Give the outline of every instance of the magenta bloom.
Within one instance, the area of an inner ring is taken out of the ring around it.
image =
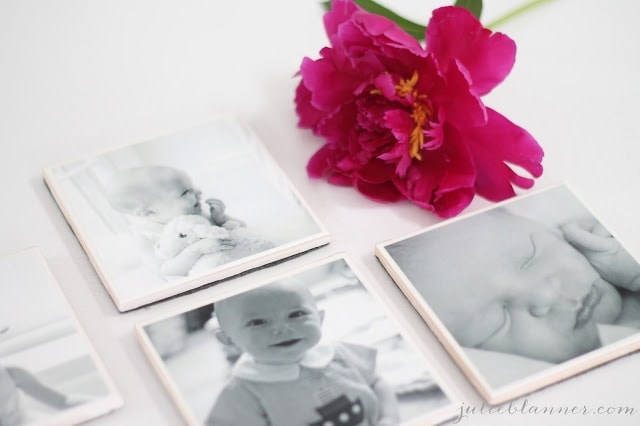
[[[326,177],[330,183],[353,186],[368,197],[381,201],[397,201],[404,198],[443,217],[455,216],[470,203],[476,193],[490,200],[498,201],[515,195],[513,185],[528,189],[542,173],[542,149],[529,133],[483,103],[480,97],[490,91],[508,75],[515,61],[516,44],[506,35],[485,30],[477,19],[462,7],[444,7],[434,10],[426,32],[426,49],[389,19],[363,11],[350,0],[334,0],[324,22],[331,46],[322,49],[318,60],[304,58],[300,70],[302,80],[297,88],[295,101],[300,125],[325,138],[326,142],[309,161],[307,169],[311,177]],[[520,176],[508,164],[517,165],[533,177]]]

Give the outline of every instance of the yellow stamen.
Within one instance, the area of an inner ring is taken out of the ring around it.
[[[417,126],[412,130],[410,137],[410,144],[409,149],[410,157],[418,160],[422,160],[422,157],[419,151],[422,147],[424,142],[424,135],[422,129]]]
[[[415,85],[417,84],[419,76],[417,72],[418,71],[414,71],[410,79],[400,79],[399,83],[395,86],[396,92],[400,97],[405,97],[410,94],[415,94]]]
[[[412,159],[422,160],[420,152],[424,144],[424,134],[423,130],[429,119],[432,114],[432,109],[423,101],[428,97],[424,94],[420,94],[415,87],[419,78],[417,71],[414,71],[410,79],[400,79],[399,83],[395,86],[398,96],[405,97],[411,95],[413,99],[413,103],[411,117],[416,125],[411,133],[409,143],[409,152]]]
[[[424,144],[424,126],[428,123],[433,111],[425,101],[427,96],[418,92],[416,88],[419,78],[419,73],[415,70],[409,79],[402,79],[395,85],[396,93],[399,97],[407,98],[411,95],[412,108],[411,117],[416,125],[410,134],[409,143],[409,154],[412,159],[423,160],[420,151]],[[381,95],[382,93],[379,89],[375,88],[369,92],[373,95]]]
[[[418,101],[414,103],[411,116],[415,124],[415,126],[410,135],[410,145],[409,149],[410,157],[418,160],[422,160],[422,157],[419,151],[424,146],[424,126],[428,121],[433,111],[425,104]]]

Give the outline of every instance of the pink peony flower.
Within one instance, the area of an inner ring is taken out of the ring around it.
[[[426,31],[426,48],[388,19],[362,10],[350,0],[334,0],[331,9],[323,18],[331,46],[321,49],[319,59],[303,58],[295,100],[300,126],[311,129],[327,141],[312,157],[306,167],[311,177],[326,177],[331,184],[352,186],[371,199],[390,202],[406,199],[445,218],[456,215],[470,203],[476,193],[492,201],[498,201],[515,195],[513,185],[529,189],[542,172],[543,151],[530,134],[497,112],[485,106],[480,97],[490,91],[508,75],[515,61],[516,44],[505,35],[485,29],[478,20],[465,9],[451,6],[435,9]],[[526,177],[517,173],[510,165],[517,165],[533,177]]]

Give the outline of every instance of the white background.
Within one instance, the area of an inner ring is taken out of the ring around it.
[[[186,0],[178,1],[0,0],[0,119],[2,207],[1,256],[29,246],[39,246],[124,397],[125,408],[91,423],[96,425],[181,424],[181,419],[142,353],[132,331],[133,324],[218,292],[223,288],[291,269],[345,250],[373,284],[383,288],[394,309],[418,328],[438,370],[468,406],[480,406],[477,394],[400,295],[373,255],[374,244],[440,221],[433,215],[406,203],[386,205],[369,202],[354,191],[306,178],[305,162],[322,143],[308,131],[297,129],[293,101],[297,70],[303,56],[315,57],[326,41],[321,21],[322,11],[316,0]],[[333,236],[332,244],[292,260],[209,289],[126,314],[118,313],[42,182],[42,168],[59,161],[164,134],[203,122],[220,113],[233,113],[251,125]],[[514,38],[519,48],[515,68],[505,82],[484,99],[486,103],[530,131],[545,149],[545,172],[536,189],[566,181],[635,255],[640,254],[640,229],[637,225],[640,182],[638,100],[640,96],[639,1],[555,0],[499,28]],[[470,425],[549,424],[637,424],[640,414],[638,379],[640,356],[636,353],[528,396],[529,406],[635,406],[637,416],[475,415],[461,423]],[[450,2],[397,0],[390,2],[398,12],[426,24],[431,9]],[[486,0],[484,23],[522,1]],[[489,204],[478,198],[467,210],[472,212]]]

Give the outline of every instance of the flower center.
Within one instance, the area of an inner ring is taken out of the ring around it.
[[[419,78],[417,71],[414,71],[410,79],[401,79],[395,87],[397,96],[408,98],[412,103],[412,110],[411,117],[416,125],[410,134],[409,145],[409,151],[411,159],[423,160],[420,151],[424,144],[424,126],[428,123],[433,111],[425,101],[428,97],[424,94],[420,94],[415,87]]]
[[[415,85],[417,84],[419,77],[417,71],[414,71],[410,79],[401,79],[395,87],[397,95],[401,97],[405,97],[411,94],[415,94],[416,92]]]

